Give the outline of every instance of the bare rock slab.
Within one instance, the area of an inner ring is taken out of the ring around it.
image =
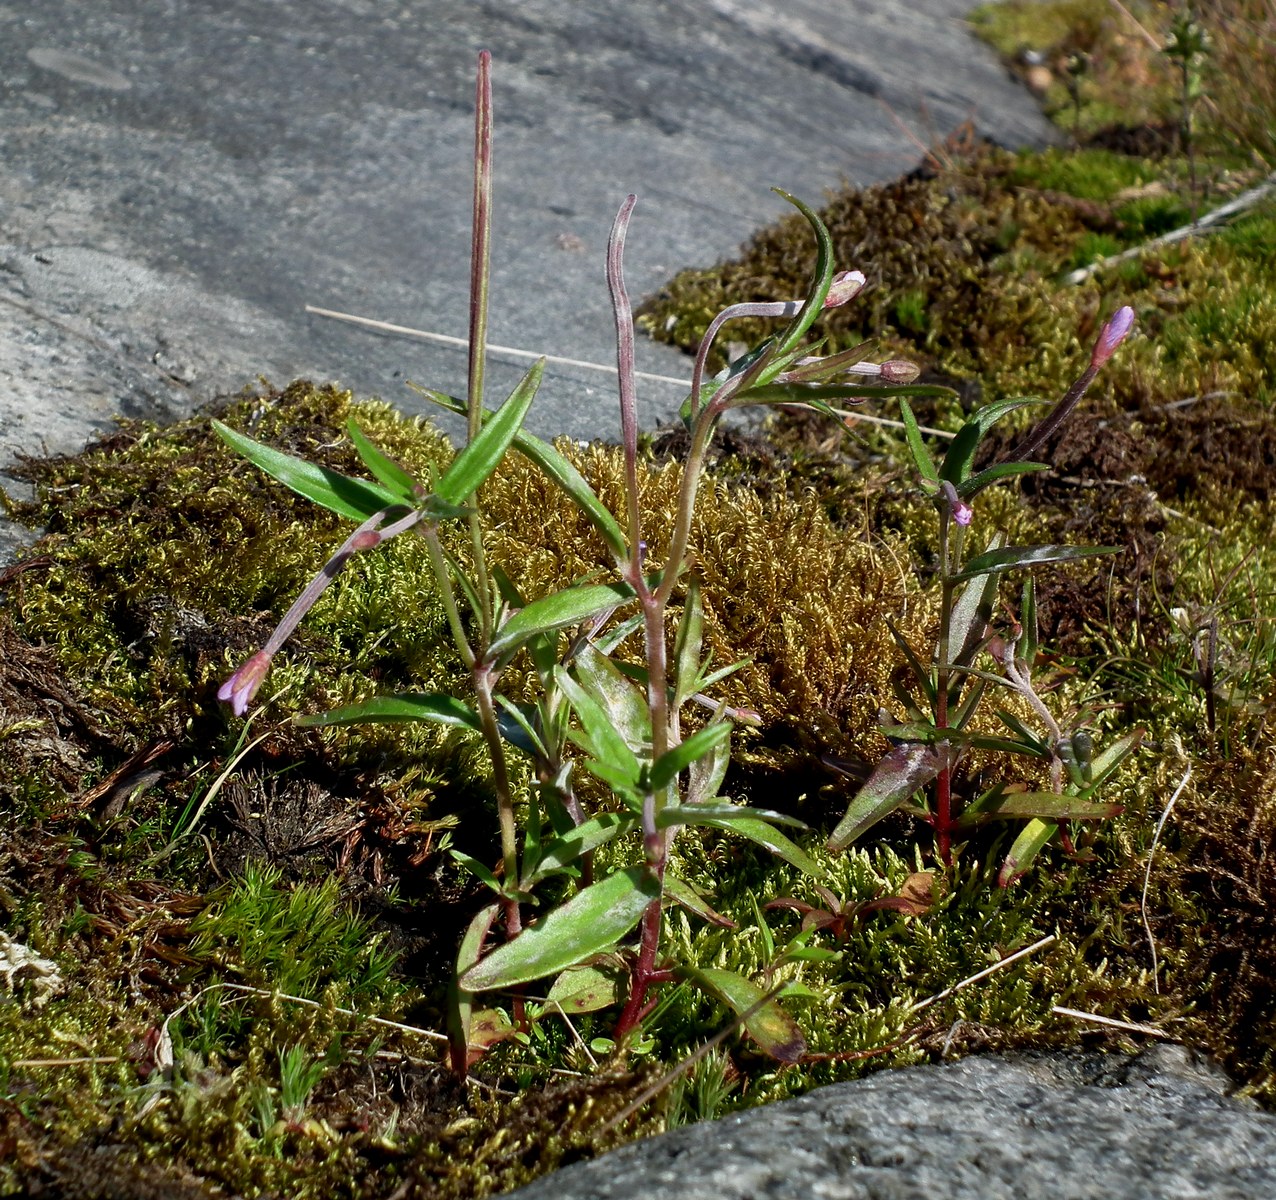
[[[801,1098],[672,1132],[568,1168],[512,1193],[511,1200],[886,1200],[1247,1200],[1276,1196],[1276,1117],[1226,1096],[1227,1078],[1173,1045],[1128,1058],[1080,1053],[1001,1058],[987,1057],[889,1072],[815,1090]]]

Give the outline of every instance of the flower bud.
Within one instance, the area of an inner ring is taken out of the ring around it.
[[[1103,329],[1092,352],[1091,367],[1097,369],[1104,365],[1127,335],[1132,327],[1134,319],[1134,310],[1129,306],[1123,306],[1111,317]]]
[[[942,493],[954,521],[961,526],[969,526],[973,518],[973,509],[971,505],[960,498],[954,485],[949,480],[943,480],[940,485]]]
[[[880,373],[883,380],[893,384],[908,384],[916,380],[920,373],[920,368],[917,364],[904,360],[889,360],[880,365]]]
[[[860,271],[846,271],[834,276],[823,304],[824,309],[839,307],[847,303],[861,291],[866,283],[866,277]]]

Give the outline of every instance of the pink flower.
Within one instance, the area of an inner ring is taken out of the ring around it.
[[[255,695],[269,670],[272,655],[265,650],[260,650],[244,662],[220,687],[217,694],[219,700],[230,703],[235,716],[242,716]]]

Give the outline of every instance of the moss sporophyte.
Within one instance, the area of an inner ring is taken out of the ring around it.
[[[816,318],[853,300],[866,285],[861,271],[835,272],[829,231],[811,208],[786,195],[815,234],[815,267],[803,300],[729,305],[711,321],[697,352],[682,416],[690,443],[670,511],[647,508],[636,417],[633,320],[623,274],[624,247],[636,196],[623,203],[609,238],[607,269],[616,326],[624,494],[614,513],[566,455],[522,429],[544,366],[535,365],[500,408],[488,411],[483,389],[491,196],[491,105],[488,55],[479,57],[469,385],[465,401],[426,392],[435,403],[467,418],[468,442],[447,467],[421,482],[349,422],[352,446],[372,478],[361,481],[266,447],[218,423],[218,434],[276,479],[358,525],[295,602],[264,646],[222,685],[218,696],[242,716],[259,688],[273,656],[351,557],[412,530],[420,536],[470,695],[420,691],[374,698],[299,721],[326,727],[367,722],[428,722],[478,733],[490,762],[501,849],[494,866],[454,850],[456,859],[489,894],[461,938],[449,1000],[450,1063],[459,1077],[497,1040],[531,1029],[537,1018],[527,985],[550,978],[550,997],[571,996],[575,1015],[618,1008],[611,1045],[633,1049],[659,1014],[661,985],[689,986],[726,1005],[761,1049],[784,1064],[803,1060],[806,1036],[781,999],[801,992],[788,964],[804,960],[795,945],[753,975],[685,955],[686,938],[669,936],[668,904],[704,922],[716,914],[685,872],[674,840],[691,828],[725,830],[761,845],[817,882],[826,870],[781,827],[803,828],[790,814],[733,803],[720,793],[732,758],[733,717],[745,706],[707,699],[745,663],[715,666],[705,648],[705,611],[729,598],[716,596],[691,540],[709,444],[724,415],[745,406],[800,406],[842,420],[832,403],[898,399],[921,489],[938,513],[939,634],[927,661],[891,626],[914,686],[895,688],[904,716],[887,718],[881,731],[892,747],[855,795],[827,845],[837,852],[897,809],[930,823],[940,864],[953,866],[961,837],[993,820],[1025,823],[1002,867],[1002,883],[1022,873],[1052,837],[1072,849],[1074,827],[1120,811],[1094,795],[1138,741],[1133,734],[1095,752],[1079,727],[1063,728],[1033,687],[1036,635],[1031,575],[1011,626],[997,625],[998,589],[1004,573],[1109,552],[1103,547],[1007,544],[997,533],[974,555],[964,545],[977,497],[989,487],[1044,468],[1021,459],[1060,426],[1131,326],[1133,313],[1124,307],[1103,327],[1088,370],[1020,444],[1021,455],[976,467],[977,452],[993,424],[1033,401],[1000,401],[978,410],[957,433],[941,462],[932,458],[908,401],[948,396],[948,389],[916,383],[917,368],[907,361],[868,362],[865,346],[827,355],[805,340]],[[530,597],[517,586],[513,564],[493,554],[483,489],[511,451],[524,457],[571,502],[605,546],[611,572]],[[715,340],[728,321],[760,318],[785,322],[755,348],[709,376]],[[990,754],[1023,758],[1045,769],[1049,787],[964,773],[969,760]],[[1007,695],[995,730],[983,718],[985,694]],[[509,996],[509,1014],[478,1005],[494,992]],[[503,690],[515,670],[527,686]]]

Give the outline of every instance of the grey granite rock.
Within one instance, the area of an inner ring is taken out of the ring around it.
[[[951,1200],[1248,1200],[1276,1197],[1276,1117],[1226,1096],[1227,1078],[1177,1046],[1159,1046],[1133,1059],[1087,1053],[977,1058],[874,1075],[859,1081],[818,1089],[801,1098],[673,1132],[564,1169],[508,1196],[513,1200]]]
[[[783,208],[773,184],[816,202],[844,177],[858,184],[893,177],[914,164],[923,143],[973,116],[982,132],[1008,145],[1043,141],[1050,131],[1031,100],[962,23],[968,0],[529,0],[513,3],[466,0],[227,0],[191,5],[174,0],[0,0],[0,471],[15,452],[75,451],[115,413],[172,417],[266,375],[278,383],[306,374],[412,407],[405,376],[454,393],[464,389],[464,353],[452,347],[382,336],[305,314],[307,302],[452,335],[465,335],[475,53],[493,50],[497,133],[492,342],[604,363],[614,360],[612,322],[602,270],[607,229],[627,191],[640,193],[627,262],[631,292],[640,298],[680,268],[721,258]],[[610,436],[616,427],[613,386],[604,375],[552,367],[529,422],[542,435]],[[676,385],[644,386],[644,424],[670,415],[681,396]],[[687,364],[670,348],[642,343],[640,368],[685,377]],[[498,356],[490,372],[498,399],[527,366]]]

